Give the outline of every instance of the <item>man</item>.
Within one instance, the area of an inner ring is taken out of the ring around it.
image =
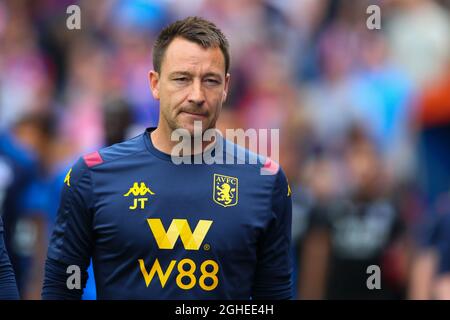
[[[19,299],[15,277],[12,266],[10,262],[4,242],[3,235],[3,221],[0,215],[0,300],[15,300]]]
[[[86,279],[85,271],[92,256],[98,299],[289,299],[291,295],[291,263],[290,259],[291,203],[289,188],[283,172],[277,165],[267,159],[266,164],[175,164],[171,155],[177,142],[171,140],[171,134],[182,129],[192,135],[195,131],[194,122],[200,123],[203,132],[214,127],[227,93],[230,81],[228,43],[221,31],[212,23],[198,17],[191,17],[174,23],[163,30],[155,43],[153,54],[154,71],[149,74],[150,86],[154,98],[160,101],[160,118],[157,128],[150,128],[137,137],[82,157],[69,172],[66,178],[56,225],[49,247],[42,297],[46,299],[79,299]],[[221,157],[232,148],[239,148],[217,134],[210,145],[203,144],[203,153],[220,144],[225,148],[214,153],[214,157]],[[77,266],[82,272],[81,285],[77,286],[76,274]],[[261,175],[261,168],[267,168],[273,175]],[[195,157],[193,153],[182,153],[183,157]]]
[[[330,168],[332,161],[324,157],[323,162],[316,170],[321,170],[322,175],[312,171],[313,178],[319,180],[313,182],[313,193],[319,200],[311,207],[309,229],[304,244],[301,260],[301,273],[299,277],[299,298],[304,299],[364,299],[403,299],[403,288],[406,277],[406,265],[408,248],[401,216],[394,201],[388,197],[385,191],[388,185],[385,176],[385,170],[373,141],[360,128],[353,128],[349,133],[344,149],[342,171],[347,173],[348,180],[346,184],[349,188],[346,194],[338,197],[331,192],[332,188],[330,183],[334,177]],[[380,279],[370,282],[368,271],[368,266],[379,266],[382,271]],[[377,288],[377,280],[380,285],[376,290],[369,289],[368,284],[373,283]],[[326,186],[319,184],[328,181]]]

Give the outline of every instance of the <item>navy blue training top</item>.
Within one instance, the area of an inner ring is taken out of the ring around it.
[[[292,290],[290,249],[291,233],[291,203],[290,190],[282,168],[266,157],[264,167],[272,171],[273,175],[261,175],[262,164],[188,164],[175,165],[169,155],[161,152],[153,146],[150,135],[153,128],[134,138],[80,158],[66,177],[55,227],[50,241],[42,297],[46,299],[79,299],[83,289],[68,289],[66,279],[73,274],[66,269],[70,265],[79,266],[82,272],[82,288],[86,280],[85,271],[92,256],[98,299],[290,299]],[[223,154],[234,148],[234,158],[238,157],[239,147],[220,137],[217,143],[223,143]],[[245,149],[245,156],[251,153]]]

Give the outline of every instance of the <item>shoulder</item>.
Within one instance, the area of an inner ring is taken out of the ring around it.
[[[278,185],[283,185],[288,183],[284,172],[278,161],[273,158],[256,153],[247,149],[228,140],[224,139],[223,150],[225,164],[232,160],[232,164],[241,171],[244,171],[254,178],[257,182],[266,181]]]
[[[92,173],[97,169],[111,163],[117,164],[127,162],[129,158],[145,150],[145,146],[143,140],[143,134],[140,135],[129,140],[106,147],[93,152],[82,155],[69,170],[66,174],[64,181],[64,183],[70,187],[73,184],[78,184],[79,180],[85,179],[89,180]]]
[[[266,175],[272,175],[277,174],[280,168],[279,164],[275,161],[267,156],[259,154],[232,142],[226,139],[223,139],[223,145],[224,153],[229,159],[232,158],[235,163],[248,165],[248,169],[252,167],[259,170],[264,168]]]
[[[83,162],[87,168],[92,168],[96,167],[113,162],[122,160],[126,161],[127,158],[137,154],[145,150],[145,146],[143,138],[143,133],[133,138],[120,143],[115,144],[90,153],[86,154],[81,157],[79,161]]]

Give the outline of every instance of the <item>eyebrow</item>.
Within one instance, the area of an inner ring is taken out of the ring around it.
[[[191,73],[190,72],[182,71],[176,71],[171,73],[170,73],[169,77],[170,75],[170,77],[183,75],[187,76],[191,76]]]
[[[215,77],[221,79],[222,79],[222,76],[220,74],[212,72],[209,72],[205,74],[204,77],[212,77],[210,76]]]

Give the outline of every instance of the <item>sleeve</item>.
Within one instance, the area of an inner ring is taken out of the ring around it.
[[[285,176],[281,168],[279,168],[272,194],[272,219],[261,240],[258,249],[258,257],[257,268],[253,288],[252,299],[258,300],[261,299],[273,300],[278,299],[292,299],[292,273],[291,238],[292,212],[292,204],[290,190]]]
[[[67,174],[61,194],[61,198],[56,221],[50,241],[47,256],[42,294],[42,299],[81,299],[87,279],[87,271],[92,253],[93,241],[92,221],[93,213],[93,197],[91,175],[89,170],[82,157]],[[67,285],[67,280],[72,274],[66,270],[72,265],[77,266],[81,272],[80,277],[81,288],[69,289]]]
[[[0,300],[18,300],[19,298],[14,272],[8,256],[4,242],[3,235],[3,222],[0,216]]]

